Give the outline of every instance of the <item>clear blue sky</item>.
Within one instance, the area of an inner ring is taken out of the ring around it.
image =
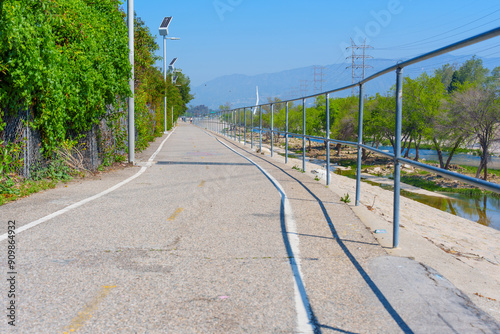
[[[360,44],[365,36],[373,49],[368,51],[372,57],[396,59],[411,57],[500,26],[500,0],[372,0],[341,1],[327,0],[186,0],[182,1],[154,0],[141,1],[135,0],[135,10],[157,38],[160,49],[157,55],[163,55],[162,40],[158,33],[159,24],[165,16],[174,16],[169,28],[169,37],[180,37],[181,41],[167,41],[167,59],[179,58],[177,64],[191,79],[193,86],[199,85],[211,79],[227,74],[244,74],[251,75],[274,72],[313,65],[327,65],[346,61],[345,48],[353,37]],[[475,54],[485,57],[500,57],[500,37],[456,52],[455,54]],[[339,66],[337,70],[344,71],[346,66]]]

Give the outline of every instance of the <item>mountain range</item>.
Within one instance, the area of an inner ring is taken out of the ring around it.
[[[205,105],[213,110],[217,110],[219,106],[228,103],[233,107],[240,107],[253,105],[256,101],[256,86],[259,90],[260,103],[264,103],[269,98],[277,98],[284,100],[326,91],[352,84],[352,69],[347,67],[351,64],[341,63],[323,66],[322,75],[318,66],[310,66],[273,73],[260,74],[251,76],[247,75],[237,74],[222,76],[195,87],[192,89],[196,99],[190,102],[192,106]],[[460,65],[473,56],[457,56],[446,54],[408,67],[403,70],[404,75],[414,78],[425,72],[432,74],[435,70],[446,64],[455,64]],[[387,92],[395,83],[396,74],[389,73],[365,84],[365,94],[370,95]],[[396,64],[403,60],[385,59],[368,59],[365,64],[370,67],[366,69],[365,77],[369,76]],[[483,66],[491,70],[500,65],[500,58],[483,58]],[[339,97],[347,96],[353,92],[349,89],[332,95]]]

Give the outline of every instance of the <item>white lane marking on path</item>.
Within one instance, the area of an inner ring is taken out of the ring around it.
[[[16,229],[16,234],[22,232],[38,225],[83,205],[99,198],[110,193],[135,179],[144,173],[147,169],[147,167],[142,167],[137,173],[125,180],[108,189],[101,192],[93,196],[89,197],[55,212],[23,226]],[[153,160],[162,148],[164,144],[169,138],[175,130],[175,128],[163,141],[159,147],[153,155],[149,158],[148,162],[152,162]],[[0,236],[0,242],[7,239],[9,233],[6,233]]]
[[[297,315],[297,333],[314,333],[314,326],[312,322],[312,315],[310,306],[305,289],[305,284],[302,273],[301,268],[299,240],[296,223],[294,219],[290,203],[283,188],[279,182],[263,168],[249,158],[239,153],[217,138],[213,137],[216,139],[222,144],[235,153],[246,159],[258,168],[263,173],[264,173],[279,191],[284,202],[284,212],[288,238],[293,256],[290,260],[294,277],[294,289],[295,303]]]

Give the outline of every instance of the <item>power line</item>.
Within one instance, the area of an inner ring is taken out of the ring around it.
[[[419,67],[419,68],[424,70],[433,69],[441,65],[445,65],[445,64],[449,63],[448,59],[447,61],[439,61],[427,64],[423,63],[426,65]],[[497,45],[493,46],[489,46],[485,48],[475,48],[473,53],[477,53],[487,51],[496,48],[500,47],[500,45]],[[455,56],[457,57],[452,61],[457,64],[461,63],[465,58],[469,58],[471,57],[468,53],[468,55]],[[414,71],[419,71],[415,68],[411,68],[411,66],[408,70],[409,72]],[[483,56],[479,58],[485,58],[490,55],[486,55],[488,56]]]
[[[496,11],[472,21],[439,34],[409,43],[407,43],[390,47],[383,48],[377,48],[380,50],[388,50],[398,48],[406,48],[410,46],[413,47],[421,45],[428,44],[428,42],[422,43],[429,40],[455,31],[476,22],[481,20],[498,12],[500,12],[500,10],[496,10]],[[437,40],[431,41],[434,42],[441,41],[441,40],[459,35],[472,30],[494,22],[500,19],[496,19],[486,23],[463,32],[446,37]]]

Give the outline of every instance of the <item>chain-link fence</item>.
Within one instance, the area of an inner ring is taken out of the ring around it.
[[[43,159],[40,150],[41,142],[40,133],[28,125],[31,118],[29,110],[26,111],[20,111],[16,114],[9,114],[5,115],[4,120],[6,124],[4,131],[0,132],[0,140],[4,142],[5,145],[16,145],[19,149],[17,156],[11,157],[15,160],[23,159],[23,167],[18,170],[18,174],[29,177],[30,173],[30,168],[32,165],[41,164]]]
[[[92,125],[91,129],[84,133],[78,133],[75,131],[67,131],[67,138],[76,141],[76,143],[71,150],[65,152],[65,158],[71,160],[77,169],[84,169],[94,171],[100,166],[106,154],[114,153],[123,154],[126,146],[126,119],[120,109],[113,124],[105,120],[101,120],[98,124]],[[47,167],[53,157],[49,158],[44,156],[41,151],[42,145],[42,137],[40,131],[33,127],[33,117],[29,110],[25,111],[20,111],[16,114],[6,113],[3,118],[6,124],[3,131],[0,132],[0,141],[4,141],[4,146],[9,145],[14,145],[17,149],[12,151],[17,155],[12,159],[23,162],[16,172],[26,178],[30,178],[31,174],[41,170]],[[114,112],[109,109],[109,113]]]

